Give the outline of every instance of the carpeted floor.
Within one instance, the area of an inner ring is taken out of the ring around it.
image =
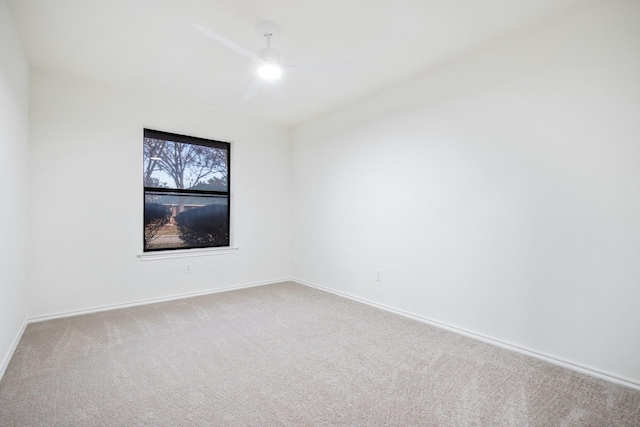
[[[320,291],[290,282],[164,303],[36,323],[28,327],[0,385],[0,426],[281,426],[640,426],[640,391],[609,383]]]

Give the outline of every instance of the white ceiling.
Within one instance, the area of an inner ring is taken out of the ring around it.
[[[31,66],[80,78],[151,91],[164,95],[203,101],[226,110],[289,126],[298,124],[342,104],[422,72],[433,66],[519,28],[525,27],[565,9],[579,0],[179,0],[8,0]],[[275,83],[255,81],[255,63],[232,50],[207,38],[190,26],[193,22],[208,27],[247,49],[256,52],[265,46],[256,25],[265,18],[276,22],[281,30],[272,40],[272,47],[279,51],[284,62],[300,64]],[[242,99],[251,84],[256,85],[254,98]]]

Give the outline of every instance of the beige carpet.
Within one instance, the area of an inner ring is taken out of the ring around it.
[[[292,283],[286,283],[33,324],[28,327],[0,385],[0,426],[280,426],[640,426],[640,392],[558,367],[323,292]]]

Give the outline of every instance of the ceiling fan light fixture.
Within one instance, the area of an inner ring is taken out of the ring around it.
[[[262,78],[266,80],[274,80],[279,78],[282,74],[282,70],[280,66],[276,63],[270,62],[266,62],[258,68],[258,75]]]
[[[277,51],[271,48],[270,41],[274,29],[271,29],[271,31],[265,32],[264,36],[266,40],[267,46],[258,53],[258,55],[264,62],[258,69],[258,75],[265,80],[275,80],[282,76],[282,70],[280,66],[280,56]],[[260,25],[266,25],[271,23],[266,22]]]

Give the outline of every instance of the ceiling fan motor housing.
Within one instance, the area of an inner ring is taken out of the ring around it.
[[[279,54],[275,50],[270,47],[267,47],[261,50],[260,50],[258,54],[260,58],[266,62],[272,63],[279,64],[280,60],[280,58]]]

